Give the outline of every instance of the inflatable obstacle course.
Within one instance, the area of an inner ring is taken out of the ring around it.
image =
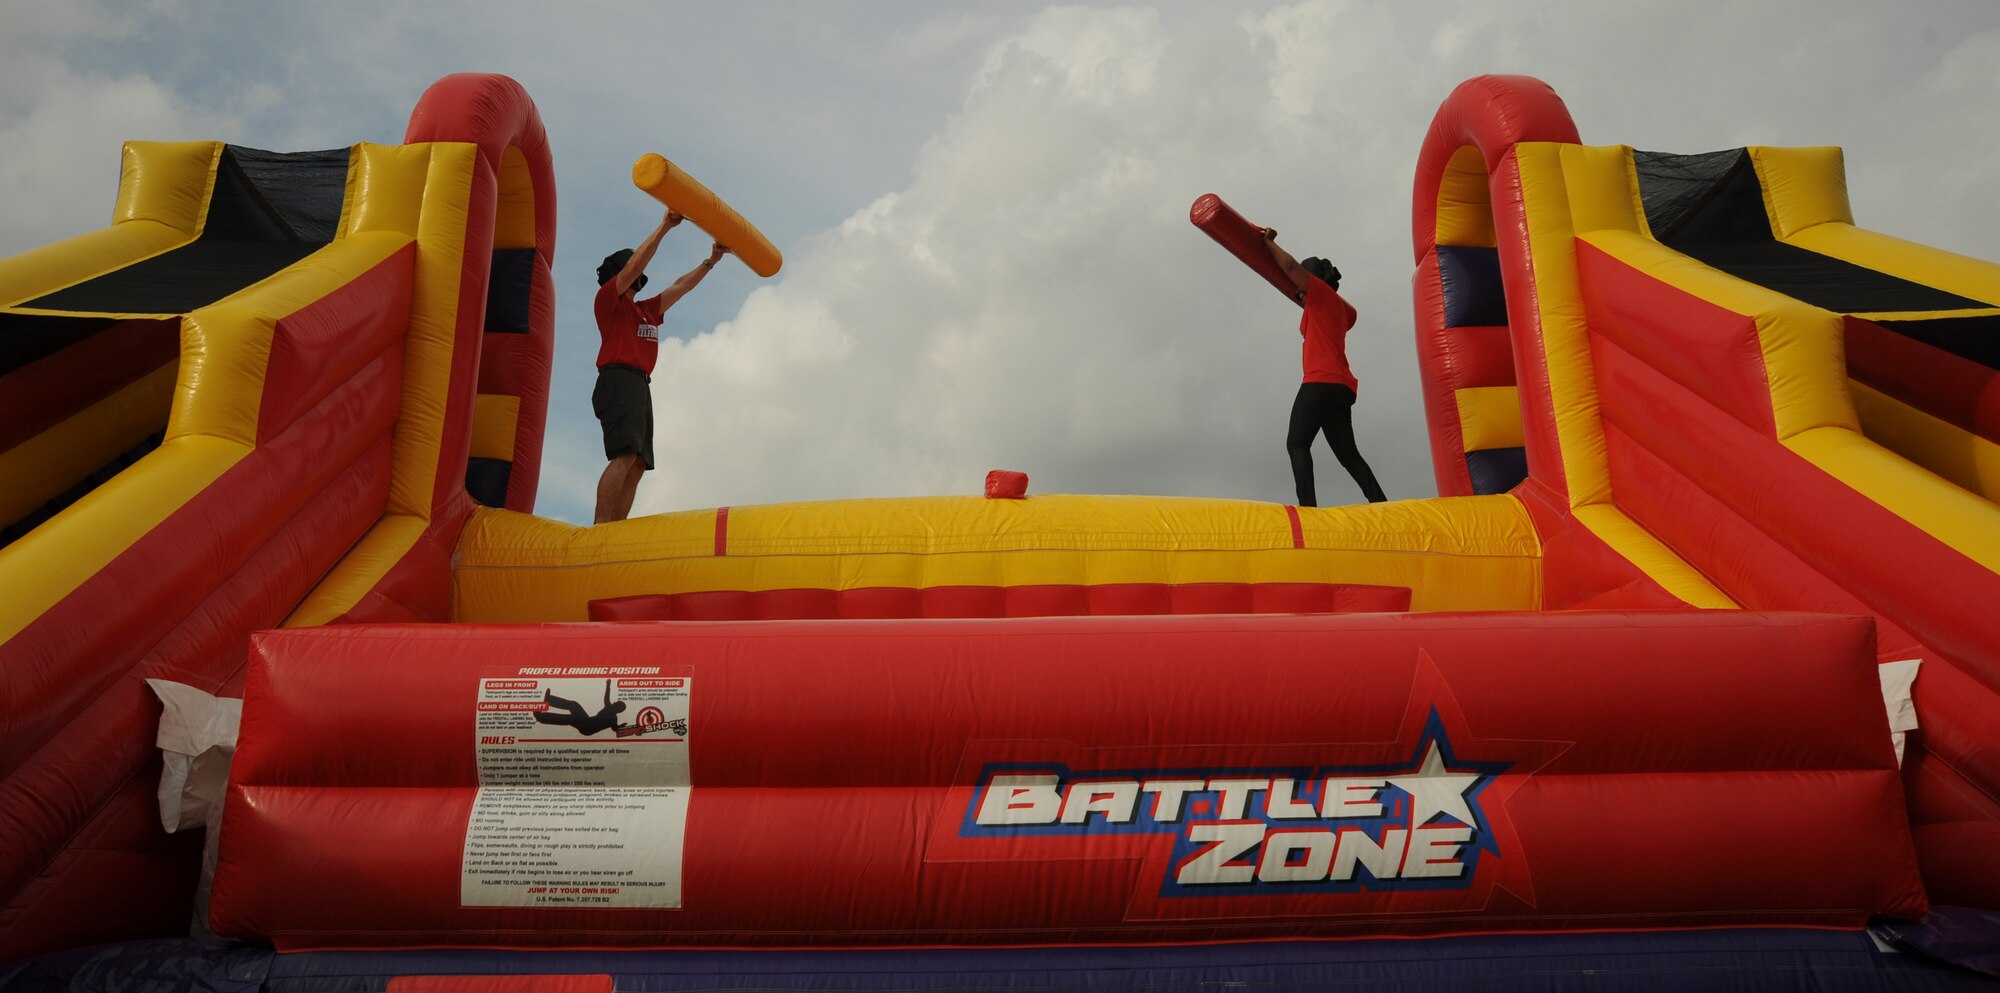
[[[1852,229],[1833,151],[1764,149],[1686,163],[1687,188],[1656,185],[1644,152],[1583,146],[1559,99],[1537,80],[1481,76],[1445,100],[1417,164],[1419,357],[1444,498],[1344,508],[1153,497],[902,498],[696,509],[585,529],[529,516],[546,386],[554,207],[547,152],[527,96],[499,77],[451,76],[424,97],[404,145],[351,148],[330,240],[186,313],[92,310],[103,334],[135,318],[178,331],[176,386],[158,446],[0,548],[0,831],[0,957],[181,931],[200,846],[157,830],[148,675],[245,695],[241,745],[222,821],[211,921],[224,934],[287,948],[272,976],[328,948],[381,950],[324,965],[370,976],[463,970],[463,959],[396,950],[428,946],[710,949],[1037,945],[1063,963],[1097,945],[1217,941],[1160,953],[1182,979],[1326,975],[1299,957],[1246,961],[1242,939],[1463,935],[1420,947],[1514,963],[1614,926],[1626,964],[1666,948],[1715,954],[1714,968],[1834,969],[1858,988],[1915,988],[1907,968],[1855,962],[1856,946],[1783,937],[1782,925],[1846,928],[1950,905],[2000,909],[2000,771],[1992,766],[2000,644],[1989,624],[2000,533],[1977,460],[1947,465],[1949,430],[1981,438],[1992,365],[1979,337],[2000,269]],[[154,222],[137,211],[105,233],[0,263],[7,321],[51,318],[28,303],[198,238],[203,221]],[[168,177],[167,204],[219,203],[220,145],[193,143],[184,169],[128,171],[121,205]],[[1916,659],[1915,716],[1899,765],[1876,664]],[[652,972],[660,962],[579,950],[514,955],[503,968]],[[1794,249],[1894,277],[1863,300],[1813,298],[1824,263]],[[1732,953],[1667,930],[1724,926]],[[29,361],[86,346],[79,330]]]

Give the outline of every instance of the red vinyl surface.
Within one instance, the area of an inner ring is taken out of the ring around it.
[[[590,616],[593,621],[956,618],[1194,614],[1384,612],[1407,611],[1412,593],[1408,588],[1346,584],[1265,583],[1209,583],[1187,584],[1142,583],[1085,585],[961,586],[917,588],[875,587],[844,590],[792,589],[761,591],[708,591],[636,596],[591,601]]]
[[[179,323],[168,319],[133,319],[116,323],[68,347],[0,375],[0,451],[6,451],[69,418],[165,364],[178,361]]]
[[[1755,317],[1740,315],[1641,272],[1588,243],[1579,240],[1577,252],[1581,293],[1592,329],[1758,433],[1776,438],[1776,426],[1769,381]]]
[[[1298,303],[1298,288],[1270,254],[1259,226],[1245,219],[1218,196],[1212,193],[1203,195],[1195,200],[1190,209],[1190,219],[1192,223],[1269,283],[1289,300]]]
[[[1596,356],[1604,414],[1615,438],[1614,464],[1619,472],[1646,471],[1637,449],[1715,499],[1674,504],[1675,515],[1701,514],[1721,508],[1753,524],[1789,555],[1784,559],[1753,564],[1746,560],[1756,545],[1721,543],[1731,533],[1725,517],[1697,532],[1715,538],[1687,544],[1687,554],[1719,578],[1763,576],[1749,585],[1744,596],[1798,606],[1821,599],[1810,580],[1814,571],[1833,580],[1870,612],[1888,620],[1887,639],[1916,638],[1926,663],[1914,690],[1926,744],[1958,773],[1991,794],[2000,783],[2000,757],[1991,746],[1991,730],[2000,720],[2000,656],[1996,656],[1987,604],[2000,597],[2000,578],[1859,494],[1839,484],[1771,438],[1761,436],[1617,346],[1600,338]],[[1675,487],[1671,475],[1656,478],[1657,485]]]
[[[1857,926],[1873,913],[1914,916],[1926,907],[1875,675],[1872,627],[1865,619],[1804,615],[1609,612],[1584,614],[1094,618],[486,627],[384,626],[276,631],[257,636],[211,914],[218,931],[294,949],[423,945],[754,945],[1105,942],[1773,923]],[[692,772],[677,908],[460,907],[460,863],[477,782],[475,703],[484,676],[546,665],[677,666],[692,685],[684,740]],[[1279,880],[1313,862],[1258,854],[1359,831],[1400,847],[1413,833],[1470,840],[1429,847],[1424,878],[1407,861],[1344,883]],[[999,826],[989,815],[1024,796],[999,775],[1047,774],[1080,815],[1042,827]],[[1109,783],[1194,780],[1181,804],[1120,815],[1076,794]],[[1332,797],[1329,778],[1383,776],[1375,820],[1337,823],[1297,804]],[[1204,857],[1254,881],[1201,885],[1185,872]],[[1201,832],[1248,832],[1253,848],[1231,858]]]

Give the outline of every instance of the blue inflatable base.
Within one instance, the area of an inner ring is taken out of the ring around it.
[[[1472,936],[1406,940],[1274,942],[1185,946],[773,951],[501,951],[468,949],[278,954],[265,947],[184,939],[136,942],[61,953],[0,968],[0,991],[30,993],[382,993],[394,978],[426,976],[609,976],[614,991],[894,991],[948,993],[1100,988],[1142,993],[1239,991],[1489,991],[1495,993],[1598,991],[1681,993],[1688,990],[1945,991],[2000,989],[2000,980],[1911,951],[1894,950],[1866,933],[1782,928],[1669,932]]]

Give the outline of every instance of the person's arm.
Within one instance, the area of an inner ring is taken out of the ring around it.
[[[730,251],[718,242],[713,244],[711,252],[708,258],[677,279],[654,298],[662,312],[669,308],[701,281],[723,255]]]
[[[1265,243],[1273,258],[1295,287],[1295,299],[1301,299],[1307,291],[1311,277],[1299,264],[1293,256],[1276,242],[1276,231],[1272,228],[1261,228]]]
[[[660,225],[635,250],[627,265],[614,279],[616,295],[624,296],[643,274],[653,257],[663,236],[682,220],[682,215],[670,209],[665,214]]]

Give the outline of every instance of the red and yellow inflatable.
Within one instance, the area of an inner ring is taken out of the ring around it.
[[[151,676],[246,698],[210,907],[217,932],[287,949],[1053,945],[1785,925],[1849,928],[1947,903],[2000,910],[2000,639],[1985,607],[2000,598],[1993,335],[2000,269],[1854,228],[1837,149],[1748,149],[1688,156],[1584,145],[1554,92],[1524,76],[1471,79],[1440,108],[1418,163],[1415,212],[1419,353],[1441,498],[1346,508],[1154,497],[905,498],[699,509],[584,529],[531,516],[549,377],[555,201],[547,142],[531,101],[503,76],[442,79],[414,112],[405,144],[283,155],[206,142],[129,144],[113,227],[0,263],[0,405],[26,413],[0,442],[9,488],[0,585],[0,958],[182,929],[200,847],[160,833],[153,808]],[[1914,659],[1919,729],[1894,746],[1876,664]]]

